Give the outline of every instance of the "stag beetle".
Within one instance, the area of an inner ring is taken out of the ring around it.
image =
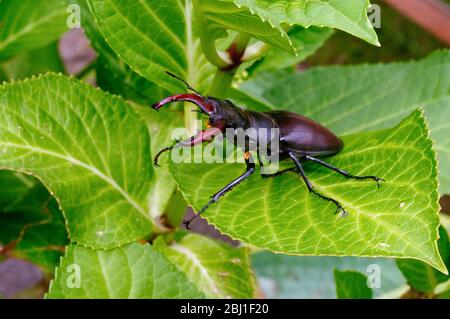
[[[371,179],[375,181],[378,187],[383,179],[375,176],[357,176],[331,165],[317,157],[338,154],[343,148],[343,141],[324,126],[308,118],[292,112],[280,110],[265,112],[259,112],[241,109],[228,100],[223,100],[209,96],[204,96],[177,75],[167,72],[171,76],[183,82],[192,93],[186,93],[170,96],[152,105],[153,109],[158,110],[166,104],[177,101],[187,101],[195,104],[200,108],[200,112],[208,116],[208,129],[202,131],[192,137],[160,150],[154,159],[154,165],[158,166],[158,159],[163,152],[169,151],[176,147],[190,147],[211,140],[215,135],[224,133],[227,128],[238,129],[257,128],[279,128],[279,159],[291,159],[295,167],[288,168],[266,176],[270,177],[277,176],[289,171],[294,171],[298,173],[305,183],[309,191],[319,197],[336,205],[336,213],[346,214],[345,210],[339,202],[318,192],[307,177],[301,162],[309,161],[319,164],[348,178],[360,180]],[[204,206],[190,218],[183,221],[188,230],[191,222],[220,198],[255,172],[255,165],[251,153],[248,149],[244,149],[244,155],[246,166],[246,171],[214,194]]]

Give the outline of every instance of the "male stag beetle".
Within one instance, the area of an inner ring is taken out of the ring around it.
[[[336,213],[346,214],[345,210],[339,202],[318,192],[307,177],[301,162],[309,161],[319,164],[346,177],[360,180],[371,179],[377,182],[378,187],[383,179],[375,176],[357,176],[329,164],[317,157],[335,155],[343,149],[343,141],[324,126],[308,118],[292,112],[282,110],[265,112],[258,112],[241,109],[228,100],[223,100],[209,96],[204,96],[193,88],[181,78],[167,71],[167,74],[183,82],[192,93],[186,93],[170,96],[153,105],[153,109],[158,110],[166,104],[177,101],[187,101],[195,104],[199,107],[201,112],[209,117],[208,128],[187,139],[176,144],[162,149],[154,158],[154,165],[158,166],[158,158],[163,152],[171,150],[176,147],[191,147],[209,140],[213,137],[224,132],[228,128],[234,129],[263,128],[270,129],[279,128],[279,159],[291,159],[295,167],[284,169],[268,176],[276,176],[289,171],[296,171],[304,181],[310,193],[312,193],[325,200],[333,202],[336,206]],[[214,194],[204,206],[190,218],[183,221],[188,229],[191,222],[220,198],[255,172],[255,165],[251,153],[248,149],[244,149],[244,155],[246,166],[246,171]]]

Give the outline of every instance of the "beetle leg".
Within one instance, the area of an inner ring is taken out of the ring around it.
[[[160,101],[152,105],[152,109],[158,110],[163,106],[169,103],[180,101],[187,101],[195,104],[200,108],[203,113],[207,114],[210,112],[214,111],[214,108],[210,101],[206,98],[198,94],[190,93],[182,93],[184,94],[179,94],[167,97]]]
[[[293,171],[294,172],[298,172],[298,169],[295,167],[289,167],[291,168],[287,168],[272,174],[267,174],[261,175],[263,179],[264,178],[275,177],[283,174],[287,172]]]
[[[172,146],[166,147],[162,149],[158,152],[154,158],[154,166],[159,166],[158,161],[159,158],[164,152],[172,150],[173,148],[184,147],[192,147],[198,144],[202,143],[206,141],[210,141],[213,137],[221,133],[222,132],[220,128],[212,127],[200,132],[194,136],[191,137]]]
[[[313,157],[309,155],[305,155],[305,159],[312,161],[332,170],[346,177],[359,180],[371,179],[375,181],[377,183],[378,189],[380,186],[380,182],[384,182],[385,180],[381,178],[374,176],[357,176],[353,175],[346,171],[333,166],[317,158]]]
[[[336,214],[340,211],[342,211],[342,215],[344,215],[347,213],[340,203],[339,202],[316,191],[314,187],[307,177],[299,160],[295,155],[293,152],[289,152],[289,156],[293,161],[297,169],[300,176],[301,176],[305,183],[309,191],[319,197],[325,200],[333,202],[336,206],[337,208],[335,214]]]
[[[226,194],[226,193],[230,191],[236,186],[253,174],[255,170],[255,165],[252,159],[251,153],[247,151],[244,155],[246,166],[246,172],[239,176],[213,195],[206,205],[205,205],[197,212],[190,218],[183,221],[183,223],[187,229],[190,229],[189,224],[202,213],[211,205],[219,200],[219,198]]]

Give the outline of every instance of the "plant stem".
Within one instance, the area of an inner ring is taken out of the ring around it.
[[[184,102],[184,117],[185,127],[188,131],[189,136],[190,135],[194,135],[198,129],[200,129],[197,124],[198,122],[198,113],[194,111],[198,110],[197,109],[197,107],[191,103],[187,102]]]
[[[204,17],[205,15],[201,9],[201,5],[199,4],[199,0],[192,0],[194,11],[195,17],[197,21],[197,28],[201,46],[202,50],[208,61],[220,68],[222,67],[226,67],[229,63],[221,57],[217,51],[215,44],[215,39],[211,39],[211,36]]]
[[[214,77],[212,84],[208,93],[210,95],[215,97],[222,98],[226,97],[227,91],[229,87],[230,87],[234,76],[234,72],[227,71],[221,70],[223,69],[218,68]]]
[[[209,94],[216,97],[223,98],[227,96],[228,89],[231,85],[235,72],[242,62],[242,57],[245,51],[250,40],[250,36],[246,34],[239,33],[231,45],[227,50],[231,63],[225,67],[218,68],[213,81],[212,85],[210,89]]]

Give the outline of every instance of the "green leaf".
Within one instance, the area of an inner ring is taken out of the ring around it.
[[[296,53],[296,50],[284,29],[281,25],[277,25],[271,21],[271,17],[264,17],[254,14],[252,8],[248,8],[240,5],[231,0],[193,0],[194,6],[199,22],[201,20],[200,27],[202,32],[206,31],[207,40],[213,41],[218,38],[226,36],[226,30],[233,30],[253,37],[280,49],[288,52],[292,55]]]
[[[97,27],[91,14],[86,0],[67,0],[69,3],[79,5],[82,11],[81,18],[81,26],[90,40],[92,46],[96,51],[98,55],[96,62],[96,84],[103,90],[111,93],[120,95],[126,99],[130,99],[142,104],[148,104],[150,101],[162,98],[164,94],[162,89],[151,82],[132,71],[117,55],[106,42]]]
[[[370,5],[369,0],[317,0],[313,1],[305,0],[281,0],[277,1],[263,0],[232,0],[239,6],[247,7],[253,12],[261,17],[270,21],[276,25],[287,24],[291,25],[296,24],[300,25],[306,28],[313,26],[336,28],[345,31],[370,43],[379,46],[377,36],[367,16],[367,9]]]
[[[148,195],[151,187],[152,171],[149,134],[144,121],[138,117],[134,110],[121,99],[108,95],[85,84],[60,75],[48,75],[39,78],[1,86],[0,91],[0,168],[28,172],[38,176],[59,201],[67,221],[72,241],[88,246],[99,247],[111,247],[123,244],[149,235],[152,228],[152,221],[148,212]]]
[[[411,287],[418,291],[426,293],[433,293],[437,285],[450,279],[450,277],[432,268],[426,264],[415,260],[408,260],[397,260],[397,264]],[[448,234],[445,228],[441,226],[439,230],[439,235],[438,246],[440,254],[448,269],[450,266],[450,244]]]
[[[15,0],[2,0],[0,4],[0,61],[19,53],[43,47],[53,42],[61,36],[68,28],[66,24],[66,20],[70,14],[66,10],[66,6],[64,0],[48,0],[44,1],[26,0],[17,1]]]
[[[6,80],[18,80],[37,75],[46,73],[50,71],[55,73],[64,72],[64,67],[58,53],[58,44],[55,42],[47,46],[19,54],[1,65],[0,66],[5,73]]]
[[[334,214],[334,205],[310,194],[302,181],[293,172],[272,178],[261,179],[256,173],[204,213],[206,219],[227,235],[258,247],[281,253],[304,255],[333,255],[409,257],[425,261],[442,271],[446,271],[437,249],[436,241],[438,236],[437,229],[439,225],[436,160],[422,112],[416,111],[393,129],[359,134],[344,137],[345,149],[340,153],[326,160],[331,164],[358,175],[369,174],[379,176],[386,180],[378,190],[374,182],[349,179],[311,163],[305,166],[307,174],[318,190],[342,203],[349,212],[349,216],[342,218]],[[244,170],[244,166],[239,164],[181,164],[171,165],[171,171],[187,201],[197,210],[206,203],[211,195],[229,182],[233,176],[239,176]]]
[[[135,243],[107,251],[99,250],[93,250],[73,245],[68,248],[66,254],[56,272],[55,279],[51,282],[47,298],[109,298],[129,298],[133,299],[152,298],[199,298],[204,297],[188,279],[160,254],[154,251],[149,244],[143,245]]]
[[[205,293],[207,298],[254,298],[254,281],[249,264],[247,248],[237,248],[233,247],[228,244],[207,238],[203,236],[195,234],[187,234],[178,241],[167,245],[162,238],[155,242],[155,249],[163,254],[183,272],[187,275],[191,282],[195,283],[199,290]]]
[[[333,277],[333,269],[337,268],[341,270],[350,269],[357,270],[365,274],[372,274],[374,265],[379,268],[380,282],[380,287],[373,290],[374,298],[381,297],[396,291],[406,283],[397,267],[395,260],[382,258],[341,257],[309,256],[291,256],[266,252],[260,252],[252,255],[252,263],[259,284],[266,298],[289,298],[328,299],[336,297],[335,284]]]
[[[424,107],[426,116],[430,119],[431,134],[437,143],[436,147],[440,160],[440,192],[450,194],[450,155],[448,151],[449,140],[445,128],[449,122],[448,101],[450,97],[450,50],[437,52],[422,60],[404,63],[318,68],[302,73],[288,74],[284,72],[261,74],[244,84],[241,88],[244,92],[259,101],[276,108],[294,111],[318,121],[336,133],[344,135],[364,131],[391,127],[418,107]]]
[[[65,222],[56,202],[45,188],[37,179],[9,171],[0,171],[0,245],[8,251],[8,255],[28,260],[52,271],[58,263],[65,246],[68,242],[68,238],[65,226]]]
[[[334,275],[336,286],[336,294],[338,299],[372,299],[372,290],[368,287],[367,282],[367,277],[359,272],[355,271],[342,271],[335,269],[334,271]]]
[[[438,98],[431,102],[424,104],[425,113],[431,130],[431,136],[435,143],[435,148],[438,154],[439,172],[439,189],[442,194],[450,194],[450,121],[449,117],[450,111],[450,95],[440,98]]]
[[[179,91],[186,88],[180,82],[168,76],[165,71],[170,71],[184,78],[193,86],[203,89],[215,71],[213,66],[209,63],[203,55],[193,22],[192,6],[190,1],[170,0],[159,2],[145,0],[135,1],[131,6],[128,1],[118,0],[89,0],[89,6],[96,20],[98,27],[112,49],[137,73],[169,91]]]
[[[300,26],[296,26],[287,32],[299,54],[296,56],[276,48],[271,48],[264,56],[261,61],[256,62],[250,69],[250,73],[265,71],[290,67],[299,63],[311,55],[323,45],[333,33],[333,30],[328,28],[310,27],[306,29]]]

